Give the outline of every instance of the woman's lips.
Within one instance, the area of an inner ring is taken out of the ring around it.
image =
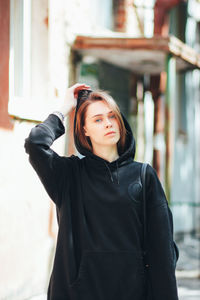
[[[110,132],[104,135],[112,135],[116,133],[117,132],[111,131],[113,132]]]

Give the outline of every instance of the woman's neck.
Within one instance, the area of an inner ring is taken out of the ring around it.
[[[102,146],[102,147],[98,145],[98,148],[93,147],[93,154],[94,154],[110,162],[111,162],[117,159],[118,158],[119,158],[118,150],[117,149],[117,145],[111,146]]]

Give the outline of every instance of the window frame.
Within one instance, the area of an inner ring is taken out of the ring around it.
[[[49,87],[49,59],[47,51],[49,36],[47,24],[43,21],[48,17],[48,1],[46,0],[41,2],[29,0],[11,0],[10,11],[10,41],[9,74],[9,95],[8,112],[11,117],[14,118],[30,121],[39,122],[43,121],[52,110],[55,110],[59,103],[58,99],[50,94]],[[14,31],[16,31],[16,36],[20,39],[19,30],[17,28],[19,23],[22,23],[14,17],[15,7],[20,2],[23,6],[23,26],[20,27],[23,36],[23,42],[19,48],[19,58],[23,55],[21,66],[19,64],[19,72],[22,71],[21,81],[18,87],[22,86],[22,92],[20,96],[15,94],[16,90],[14,90],[16,82],[16,77],[18,73],[14,71],[15,65],[14,54],[16,50],[15,49]]]
[[[31,8],[32,0],[27,1],[25,0],[18,1],[14,0],[10,0],[10,39],[9,62],[9,98],[8,113],[11,115],[19,115],[23,114],[23,108],[25,104],[30,101],[31,95]],[[15,5],[23,5],[22,12],[23,10],[23,20],[21,28],[17,28],[18,30],[22,30],[23,41],[22,44],[22,48],[18,49],[23,51],[21,65],[23,66],[21,71],[22,73],[22,95],[15,94],[15,83],[16,85],[15,79],[16,69],[15,56],[14,58],[15,52],[15,32],[16,20],[15,15],[16,11],[15,9]]]

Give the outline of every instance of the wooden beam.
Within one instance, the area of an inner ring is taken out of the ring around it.
[[[169,10],[180,3],[180,0],[156,0],[154,7],[154,34],[158,34],[163,35],[163,34],[166,30],[166,24],[168,28],[170,26],[166,23],[170,23],[166,20],[168,15]]]
[[[77,36],[73,45],[72,46],[72,50],[80,50],[102,49],[109,50],[113,49],[126,50],[144,50],[161,51],[167,54],[171,54],[179,58],[193,66],[195,68],[200,68],[200,54],[190,47],[182,42],[177,38],[173,36],[164,37],[160,36],[155,36],[151,38],[133,38],[122,35],[117,37],[107,37]]]

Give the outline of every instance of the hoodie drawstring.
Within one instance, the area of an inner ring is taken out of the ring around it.
[[[118,186],[119,184],[119,178],[118,165],[118,161],[116,161],[117,169],[117,174]]]
[[[109,171],[111,180],[113,182],[114,181],[113,178],[112,174],[109,167],[107,166],[106,162],[104,162],[106,166]]]
[[[106,163],[107,162],[104,162],[109,172],[110,176],[112,182],[114,182],[114,180],[112,174],[112,173],[109,167]],[[117,182],[119,186],[119,176],[118,167],[118,163],[116,160],[117,172]]]

